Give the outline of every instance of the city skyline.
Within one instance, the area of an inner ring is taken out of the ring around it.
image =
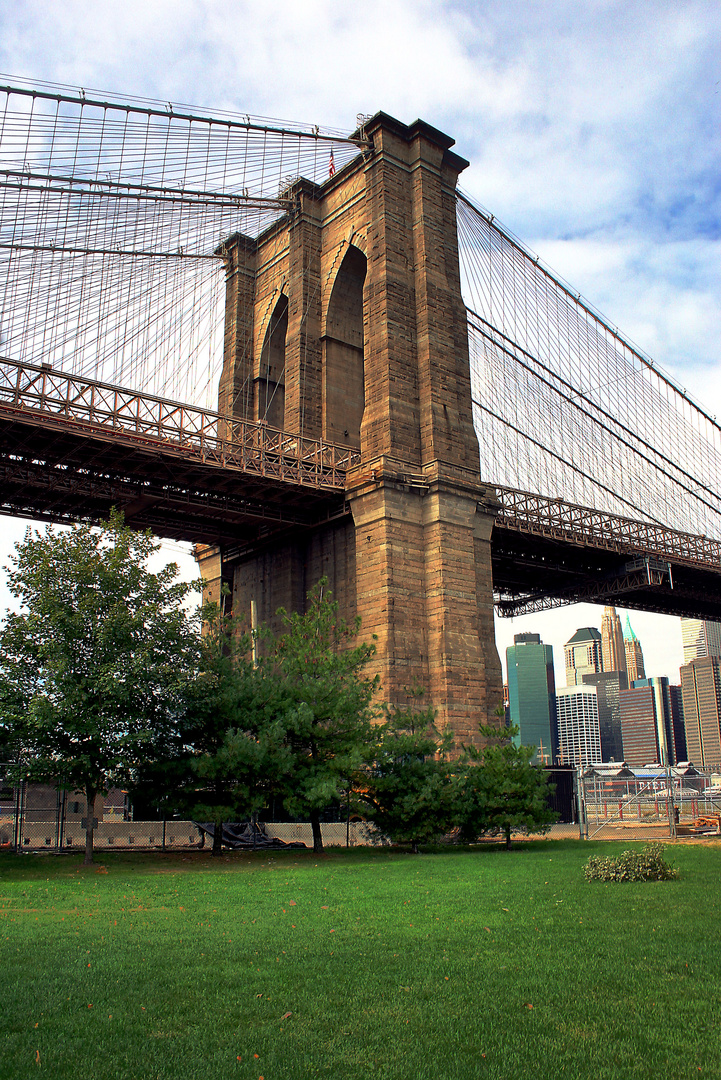
[[[584,627],[593,627],[601,632],[602,619],[605,605],[577,604],[538,614],[530,614],[511,619],[496,618],[496,641],[504,666],[504,682],[507,678],[505,659],[505,649],[513,643],[514,636],[523,633],[538,633],[544,642],[552,646],[554,651],[554,666],[559,683],[565,668],[564,647],[576,631]],[[680,668],[684,662],[681,622],[679,617],[654,614],[618,606],[616,610],[623,626],[629,614],[635,635],[643,648],[646,676],[666,676],[671,683],[678,683]]]

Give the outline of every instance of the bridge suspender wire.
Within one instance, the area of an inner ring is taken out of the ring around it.
[[[704,417],[721,435],[721,424],[717,423],[717,418],[705,412],[702,406],[691,399],[660,366],[626,338],[586,301],[581,299],[580,293],[573,293],[572,288],[540,262],[540,257],[532,255],[512,233],[500,225],[495,216],[475,206],[467,196],[458,189],[457,194],[458,202],[464,204],[471,211],[481,218],[509,243],[511,247],[515,248],[522,258],[529,261],[535,267],[567,297],[570,302],[584,312],[618,342],[621,347],[630,353],[651,370],[673,393],[688,401],[694,410]]]
[[[700,408],[654,364],[576,296],[489,215],[461,195],[457,205],[462,282],[469,313],[469,341],[475,410],[484,478],[491,483],[544,494],[611,513],[626,513],[629,505],[644,518],[678,530],[718,537],[721,533],[721,430],[713,417]]]
[[[716,503],[709,502],[697,493],[704,489],[711,497],[717,495],[710,487],[682,469],[661,451],[639,438],[634,432],[596,405],[583,393],[556,376],[560,387],[551,382],[554,375],[547,366],[539,362],[519,346],[511,342],[509,348],[497,341],[497,336],[509,341],[505,335],[491,327],[486,329],[481,325],[486,321],[468,308],[469,324],[472,329],[479,333],[531,373],[533,369],[519,357],[518,353],[536,363],[540,369],[549,373],[550,379],[537,375],[547,388],[558,395],[567,403],[581,412],[612,437],[616,438],[650,465],[660,470],[667,478],[686,490],[688,494],[696,496],[713,512],[721,514],[721,507]],[[589,409],[582,407],[581,401],[588,402]],[[686,482],[692,483],[693,487],[688,487]]]
[[[563,468],[577,474],[587,481],[597,486],[613,499],[624,505],[636,515],[663,526],[664,522],[649,515],[639,506],[616,490],[599,483],[597,479],[586,472],[568,458],[551,450],[539,440],[535,439],[527,433],[519,432],[517,428],[512,428],[515,432],[537,447],[546,455],[553,457]],[[492,411],[476,398],[472,398],[472,403],[488,417],[497,423],[512,427],[510,423],[502,417]]]
[[[253,239],[294,207],[294,185],[300,176],[316,185],[326,180],[331,148],[337,170],[369,146],[359,130],[354,135],[227,113],[212,117],[188,108],[124,98],[117,100],[46,85],[0,87],[0,353],[19,361],[50,364],[69,372],[129,385],[135,389],[215,408],[224,342],[226,241],[237,234]]]

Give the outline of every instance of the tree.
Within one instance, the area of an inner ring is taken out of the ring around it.
[[[8,614],[0,635],[0,722],[21,755],[17,770],[23,777],[85,792],[87,808],[85,864],[92,863],[94,799],[114,785],[127,784],[159,740],[171,729],[183,698],[184,684],[198,665],[199,628],[183,606],[193,586],[177,581],[177,566],[171,563],[155,575],[146,568],[147,559],[159,547],[150,535],[128,529],[120,514],[113,514],[108,524],[96,529],[82,524],[68,531],[25,534],[9,571],[10,590],[21,602],[21,612]]]
[[[151,801],[197,820],[214,822],[213,855],[221,854],[223,823],[250,817],[266,804],[273,785],[284,781],[293,761],[287,745],[279,683],[271,676],[264,658],[253,659],[252,637],[238,628],[232,615],[226,615],[218,604],[208,603],[202,608],[203,631],[198,672],[185,685],[182,707],[169,737],[165,737],[137,778],[138,789],[151,794]]]
[[[418,853],[418,845],[443,835],[453,826],[455,816],[452,766],[447,756],[453,746],[449,731],[441,736],[434,727],[434,710],[430,708],[420,711],[411,707],[389,710],[385,723],[377,730],[378,740],[375,758],[362,793],[366,816],[376,824],[381,831],[395,842],[410,843],[413,852]],[[420,697],[423,692],[413,691],[413,696]]]
[[[557,814],[549,807],[547,799],[550,790],[546,770],[531,764],[537,753],[537,747],[515,745],[513,739],[519,732],[515,726],[504,728],[481,726],[479,731],[489,741],[481,751],[474,747],[466,748],[464,764],[457,772],[457,821],[465,838],[472,839],[483,833],[501,832],[505,836],[506,847],[510,849],[512,831],[545,832],[557,818]]]
[[[314,853],[323,852],[320,817],[324,809],[339,802],[344,791],[359,781],[362,768],[372,755],[374,743],[371,702],[379,681],[363,676],[362,669],[376,649],[371,643],[353,644],[361,626],[358,618],[351,626],[339,617],[337,603],[328,591],[325,578],[308,594],[309,608],[304,615],[279,610],[286,631],[276,640],[272,655],[274,674],[282,700],[279,717],[285,730],[285,743],[290,756],[285,780],[280,782],[278,792],[286,809],[293,815],[308,815],[312,825]]]

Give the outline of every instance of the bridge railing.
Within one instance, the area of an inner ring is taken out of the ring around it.
[[[0,357],[0,418],[33,420],[42,426],[129,442],[136,448],[162,449],[164,453],[175,453],[190,461],[233,469],[274,480],[320,489],[344,490],[346,471],[361,459],[358,451],[321,440],[290,434],[259,422],[226,417],[216,412],[59,371],[49,366],[28,365]]]
[[[507,488],[497,488],[496,492],[500,506],[496,519],[498,526],[550,537],[583,546],[589,545],[618,552],[638,551],[647,554],[653,554],[673,562],[695,566],[704,565],[717,570],[721,569],[721,541],[704,536],[673,530],[658,523],[621,517],[554,498]]]

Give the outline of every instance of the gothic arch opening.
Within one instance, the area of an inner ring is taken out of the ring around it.
[[[323,340],[323,393],[324,437],[331,441],[360,448],[360,428],[365,404],[364,389],[364,369],[363,290],[368,261],[356,246],[349,245],[337,274],[327,310],[326,331]]]
[[[288,317],[288,298],[282,293],[273,310],[263,343],[261,351],[258,376],[255,380],[255,414],[257,419],[266,421],[270,426],[283,429],[285,408],[285,358]]]

